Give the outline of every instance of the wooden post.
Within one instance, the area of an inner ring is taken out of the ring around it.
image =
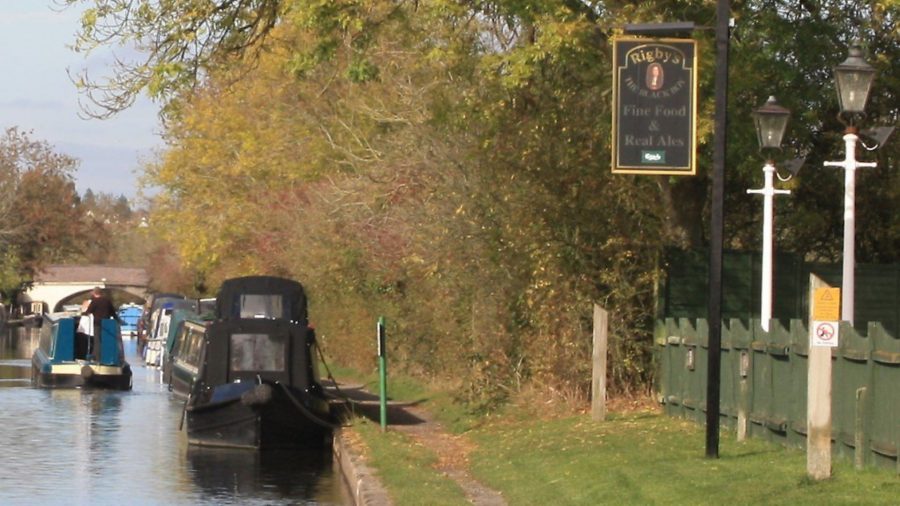
[[[749,377],[751,370],[751,351],[747,349],[740,351],[738,396],[737,411],[736,436],[738,441],[743,441],[747,439],[749,427],[749,411],[750,399],[749,384],[750,382]]]
[[[862,470],[865,464],[865,458],[867,451],[866,445],[865,420],[865,407],[867,403],[867,387],[861,387],[856,390],[855,431],[854,442],[855,446],[854,457],[855,468]]]
[[[808,362],[807,447],[807,472],[810,478],[817,480],[831,478],[831,437],[832,415],[831,411],[832,391],[832,351],[830,347],[814,346],[812,342],[813,325],[815,312],[815,290],[829,287],[824,281],[813,274],[810,274],[809,320],[810,342]]]
[[[608,340],[608,312],[595,303],[593,314],[593,346],[592,361],[593,365],[592,374],[592,392],[591,415],[593,420],[598,421],[606,420],[606,383]]]

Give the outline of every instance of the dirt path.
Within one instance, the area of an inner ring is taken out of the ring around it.
[[[407,435],[420,444],[434,452],[437,457],[436,469],[458,484],[471,504],[481,506],[505,506],[506,502],[500,493],[484,485],[473,478],[469,471],[469,455],[475,446],[463,435],[451,434],[423,408],[415,405],[390,402],[388,406],[389,427]],[[380,420],[378,398],[370,393],[363,390],[359,386],[341,385],[340,389],[342,393],[354,401],[356,413],[376,421]]]

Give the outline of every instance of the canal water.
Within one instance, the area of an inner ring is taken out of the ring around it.
[[[146,505],[277,505],[281,504],[338,505],[347,503],[330,452],[260,452],[189,447],[184,431],[179,430],[184,405],[160,383],[158,370],[144,367],[136,353],[135,340],[125,340],[126,356],[134,372],[133,391],[123,392],[32,388],[30,381],[30,357],[39,339],[36,329],[13,328],[0,334],[0,504],[7,505]]]

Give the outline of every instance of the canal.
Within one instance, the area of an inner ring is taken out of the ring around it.
[[[37,330],[19,327],[6,330],[0,336],[0,490],[0,504],[84,504],[247,505],[266,504],[338,505],[346,503],[330,452],[303,453],[294,451],[268,452],[198,448],[187,445],[185,433],[179,429],[183,406],[160,382],[158,370],[144,367],[136,353],[135,340],[125,340],[126,356],[134,371],[133,390],[129,392],[36,389],[30,383],[30,358],[38,339]]]

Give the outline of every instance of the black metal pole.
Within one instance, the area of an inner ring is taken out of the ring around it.
[[[711,224],[708,281],[709,288],[708,307],[708,365],[707,388],[706,457],[718,459],[719,435],[721,358],[722,282],[723,239],[724,223],[724,173],[726,153],[728,64],[730,11],[730,0],[717,0],[716,42],[714,144],[712,182]]]

